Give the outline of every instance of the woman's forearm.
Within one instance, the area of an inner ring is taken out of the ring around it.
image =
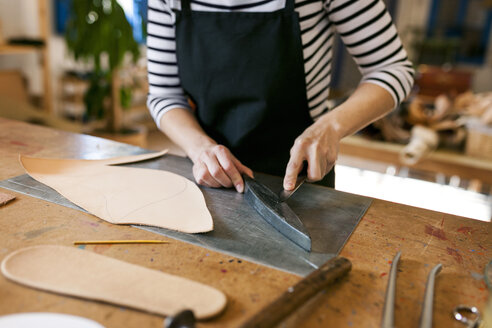
[[[339,137],[341,139],[356,132],[385,115],[394,108],[395,104],[393,99],[388,91],[378,85],[370,83],[362,83],[348,99],[330,112],[322,116],[315,124],[331,126]]]
[[[199,124],[196,118],[188,109],[176,108],[171,110],[163,115],[160,121],[160,129],[175,143],[182,148],[190,159],[195,162],[195,158],[199,154],[200,150],[208,146],[216,145],[217,143],[206,134]]]

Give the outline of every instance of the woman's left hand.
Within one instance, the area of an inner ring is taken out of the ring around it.
[[[322,116],[302,133],[295,141],[294,145],[291,149],[291,155],[284,180],[284,189],[290,190],[294,188],[297,176],[301,170],[304,159],[308,162],[308,181],[319,181],[329,172],[335,163],[338,155],[340,140],[344,137],[352,134],[385,115],[396,105],[390,93],[378,85],[370,83],[361,83],[346,101]]]
[[[290,151],[290,159],[287,165],[283,186],[287,190],[292,190],[295,186],[296,180],[299,173],[302,169],[303,161],[308,161],[307,180],[312,182],[321,180],[333,167],[337,158],[339,149],[339,143],[341,138],[333,121],[322,117],[303,132],[295,141],[293,146]]]

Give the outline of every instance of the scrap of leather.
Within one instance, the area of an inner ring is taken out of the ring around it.
[[[36,180],[54,189],[66,198],[95,216],[114,224],[129,224],[146,225],[175,230],[188,233],[201,233],[213,230],[213,221],[202,193],[195,183],[179,175],[166,171],[116,166],[112,165],[137,162],[163,156],[167,151],[162,152],[100,160],[48,159],[31,157],[20,155],[21,164],[29,175]]]
[[[226,296],[220,291],[208,285],[122,261],[85,250],[66,246],[48,245],[43,245],[19,249],[8,255],[1,263],[1,271],[5,277],[15,282],[34,288],[56,293],[115,304],[161,315],[173,315],[182,310],[187,309],[192,310],[197,318],[203,319],[217,315],[225,308],[227,301]]]
[[[16,197],[13,195],[6,193],[0,192],[0,206],[6,205],[9,202],[15,199]]]

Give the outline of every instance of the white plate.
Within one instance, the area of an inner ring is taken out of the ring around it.
[[[38,313],[22,313],[3,316],[0,316],[0,328],[59,328],[103,328],[105,327],[96,322],[85,318],[71,315],[55,313],[44,313],[40,312]]]

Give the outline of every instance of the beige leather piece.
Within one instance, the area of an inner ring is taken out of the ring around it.
[[[221,291],[200,283],[133,264],[128,263],[84,250],[64,246],[44,245],[24,248],[11,253],[2,261],[1,270],[5,277],[18,283],[31,287],[52,292],[120,305],[161,315],[173,315],[184,309],[191,309],[197,318],[203,319],[217,315],[225,308],[227,300],[225,295]]]
[[[25,156],[20,155],[20,162],[28,174],[33,178],[49,186],[77,205],[94,215],[102,219],[115,224],[134,224],[154,226],[189,233],[199,233],[213,230],[213,221],[200,189],[191,181],[179,175],[167,171],[113,166],[109,165],[135,162],[161,156],[166,152],[100,160],[44,159]]]
[[[15,196],[7,193],[0,192],[0,206],[2,206],[15,199]]]
[[[157,152],[149,153],[145,154],[117,157],[99,160],[90,160],[90,162],[106,164],[107,165],[114,165],[121,164],[134,163],[152,159],[155,158],[160,157],[168,153],[167,149]]]

